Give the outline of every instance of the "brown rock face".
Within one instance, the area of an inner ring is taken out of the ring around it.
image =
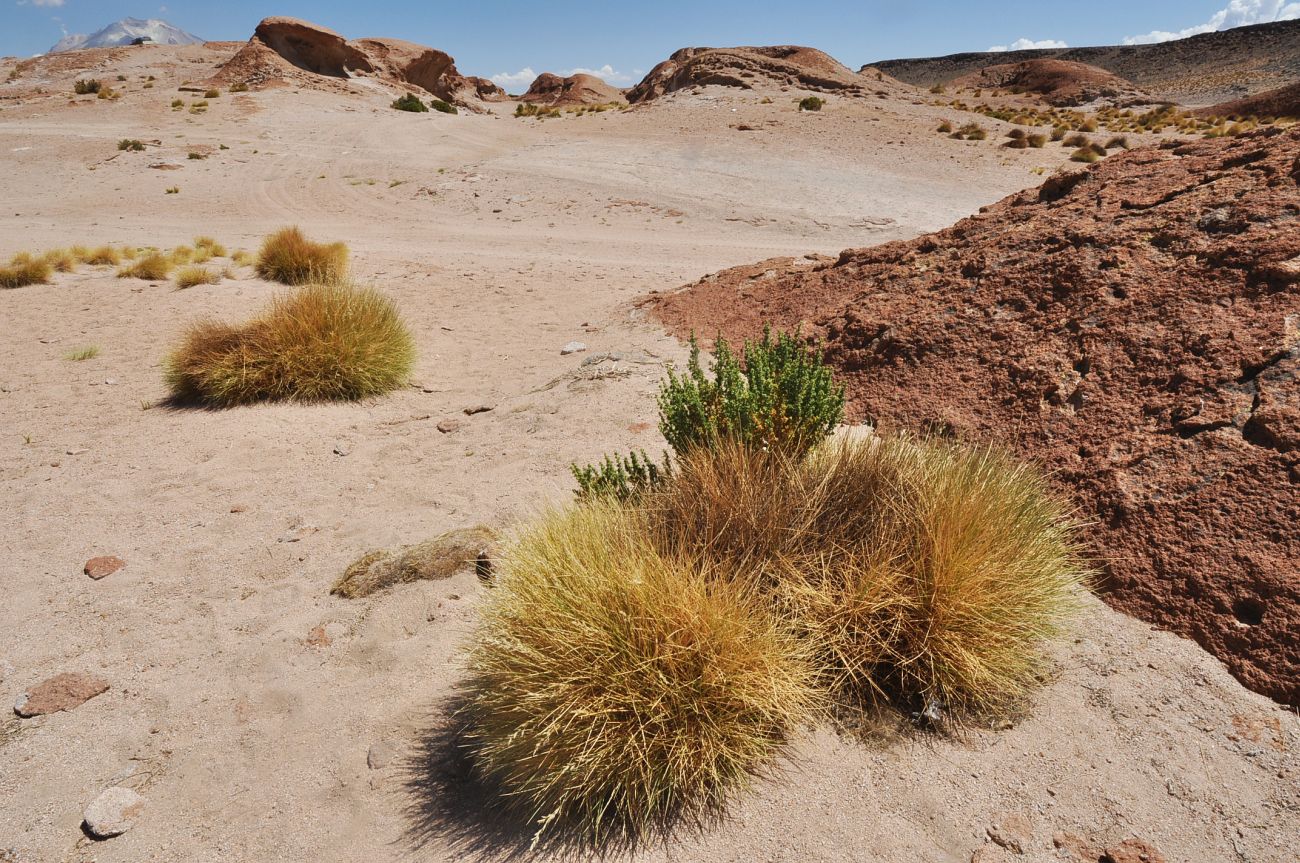
[[[260,22],[248,44],[225,65],[217,79],[225,83],[245,83],[254,88],[292,80],[311,85],[326,85],[329,79],[347,79],[364,75],[399,87],[420,88],[440,98],[464,104],[467,99],[495,100],[506,96],[494,83],[480,78],[462,76],[455,67],[453,58],[444,52],[399,39],[367,38],[351,41],[324,27],[289,17],[270,17]]]
[[[712,84],[750,89],[760,84],[785,85],[827,92],[866,93],[868,82],[828,55],[815,49],[797,46],[769,46],[763,47],[711,48],[682,48],[667,60],[655,66],[641,82],[627,92],[628,102],[644,102],[684,88]]]
[[[555,106],[598,104],[605,104],[623,100],[623,91],[608,84],[598,77],[586,74],[577,74],[563,78],[551,73],[542,73],[533,82],[526,93],[520,97],[520,101]]]
[[[47,679],[20,696],[13,708],[19,717],[28,718],[73,709],[110,688],[108,682],[91,675],[75,673],[63,673]]]
[[[1198,110],[1196,114],[1203,117],[1283,117],[1300,118],[1300,82],[1292,84],[1242,99],[1222,103]]]
[[[756,335],[765,321],[820,337],[849,389],[851,415],[881,424],[997,441],[1044,465],[1078,507],[1109,604],[1198,641],[1249,687],[1287,704],[1300,704],[1300,354],[1300,284],[1288,274],[1300,251],[1300,128],[1135,150],[1013,197],[936,234],[800,264],[784,259],[723,272],[673,294],[652,297],[647,304],[678,333],[719,331],[732,338]]]
[[[952,81],[953,86],[977,88],[1006,88],[1039,95],[1050,105],[1061,107],[1074,106],[1100,101],[1121,105],[1152,102],[1153,98],[1132,83],[1106,70],[1078,62],[1047,59],[1037,59],[1024,62],[992,65]]]

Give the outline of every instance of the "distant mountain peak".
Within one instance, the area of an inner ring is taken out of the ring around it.
[[[111,24],[92,34],[74,34],[66,35],[50,49],[49,54],[86,48],[113,47],[126,46],[142,39],[154,44],[181,45],[202,43],[204,40],[178,28],[164,20],[127,17]]]

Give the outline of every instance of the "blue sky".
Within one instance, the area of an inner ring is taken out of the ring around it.
[[[1023,46],[1116,44],[1126,40],[1155,41],[1243,24],[1300,17],[1300,0],[1017,0],[808,0],[798,3],[757,0],[654,0],[637,4],[543,0],[524,2],[397,0],[281,0],[277,2],[160,0],[0,0],[0,55],[30,55],[48,49],[65,32],[91,32],[121,17],[161,18],[206,39],[245,40],[262,17],[274,14],[303,17],[352,37],[385,36],[404,38],[448,51],[463,73],[497,77],[509,90],[526,86],[534,72],[592,70],[623,86],[630,83],[677,48],[690,45],[802,44],[824,49],[853,68],[874,60]]]

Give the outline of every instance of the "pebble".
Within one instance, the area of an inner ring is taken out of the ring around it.
[[[14,705],[14,711],[19,717],[29,718],[73,709],[108,690],[110,686],[108,682],[100,678],[81,673],[63,673],[44,680],[19,696]]]
[[[382,740],[371,744],[367,754],[367,767],[372,770],[380,770],[390,765],[396,754],[396,748],[390,741]]]
[[[1024,816],[1014,813],[1000,817],[986,828],[987,835],[992,841],[1001,847],[1018,854],[1022,854],[1032,838],[1032,826]]]
[[[283,534],[279,537],[277,541],[283,543],[295,543],[320,530],[315,525],[304,523],[300,521],[292,526]]]
[[[119,786],[114,786],[106,789],[87,806],[83,813],[83,818],[87,831],[93,836],[100,839],[112,838],[130,830],[145,807],[145,800],[135,790]]]
[[[491,411],[493,410],[493,406],[486,404],[476,404],[464,408],[463,413],[468,416]]]
[[[1105,863],[1166,863],[1166,858],[1155,846],[1144,840],[1137,838],[1128,838],[1115,845],[1107,847],[1101,859]]]
[[[336,455],[343,457],[349,455],[351,451],[350,446],[344,442],[339,442],[334,445],[333,452]]]
[[[115,556],[97,556],[84,563],[83,572],[93,580],[100,580],[120,570],[126,565],[124,560]]]
[[[571,341],[564,345],[561,350],[561,355],[569,355],[575,353],[588,351],[588,347],[585,343],[578,341]]]
[[[448,418],[439,421],[436,425],[438,431],[445,434],[454,432],[458,430],[462,427],[462,423],[458,420],[453,418]]]
[[[89,451],[84,448],[76,448],[67,450],[65,454],[70,456],[74,456],[84,454]]]

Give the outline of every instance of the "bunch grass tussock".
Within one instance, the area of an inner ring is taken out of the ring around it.
[[[643,500],[647,529],[658,549],[710,571],[742,574],[758,583],[816,647],[828,689],[850,703],[887,702],[922,710],[934,704],[948,716],[980,715],[1013,709],[1037,683],[1045,665],[1045,646],[1061,632],[1077,610],[1087,576],[1073,537],[1073,526],[1037,471],[991,448],[963,446],[939,440],[891,437],[829,440],[802,460],[732,444],[694,452],[680,461],[676,475]]]
[[[326,244],[309,241],[297,227],[288,227],[265,238],[255,264],[257,274],[265,279],[291,285],[316,284],[340,284],[346,279],[348,252],[346,245],[340,242]]]
[[[217,284],[221,281],[222,273],[199,265],[191,265],[182,268],[176,273],[175,282],[177,289],[186,289],[202,285],[210,285]]]
[[[486,566],[490,561],[499,538],[495,531],[485,526],[478,526],[453,530],[421,543],[394,551],[376,550],[369,552],[352,563],[331,589],[331,594],[350,599],[361,598],[396,585],[422,580],[439,580],[447,578],[467,565]]]
[[[117,274],[119,278],[134,278],[152,281],[161,281],[167,279],[175,264],[175,259],[171,256],[158,252],[151,252],[134,260],[131,264],[120,269]]]
[[[105,245],[96,248],[90,251],[84,259],[85,264],[95,266],[116,266],[120,264],[122,260],[122,253],[114,247]]]
[[[10,289],[23,287],[34,284],[43,284],[49,282],[53,269],[51,262],[44,258],[23,257],[19,255],[9,265],[0,267],[0,288]]]
[[[521,536],[506,555],[496,585],[483,610],[479,633],[469,658],[468,742],[479,772],[540,829],[573,829],[589,839],[642,832],[678,815],[713,812],[777,755],[788,740],[822,705],[806,646],[742,586],[661,555],[647,542],[637,512],[614,503],[600,503],[551,514]]]
[[[264,313],[240,327],[209,320],[192,325],[174,352],[165,361],[165,377],[176,401],[226,407],[262,401],[293,400],[307,402],[359,399],[388,392],[406,383],[414,358],[414,342],[393,303],[376,291],[343,285],[310,285],[276,298]]]

